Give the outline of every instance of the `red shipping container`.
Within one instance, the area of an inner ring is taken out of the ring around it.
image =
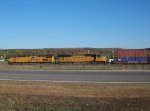
[[[129,57],[147,57],[147,50],[142,50],[136,49],[138,50],[126,50],[118,51],[118,58]]]
[[[137,50],[136,53],[136,57],[147,57],[147,50]]]

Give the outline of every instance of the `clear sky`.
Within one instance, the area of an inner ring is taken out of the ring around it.
[[[0,0],[0,49],[27,48],[77,48],[81,47],[104,48],[146,48],[150,47],[150,0]]]

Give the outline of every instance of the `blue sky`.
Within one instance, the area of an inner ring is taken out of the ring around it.
[[[0,0],[0,49],[27,48],[71,48],[82,47],[105,48],[145,48],[150,47],[150,0]]]

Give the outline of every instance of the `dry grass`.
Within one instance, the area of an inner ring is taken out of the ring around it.
[[[97,84],[91,83],[93,84],[83,83],[62,83],[44,82],[24,82],[6,81],[1,81],[0,84],[0,93],[13,93],[18,94],[37,95],[50,95],[57,96],[61,96],[84,97],[150,97],[150,84]]]
[[[5,62],[1,63],[0,64],[0,70],[150,70],[150,64],[142,65],[126,65],[110,64],[105,64],[107,65],[99,64],[23,64],[13,65],[9,65]]]
[[[42,82],[31,82],[5,81],[0,81],[0,111],[111,111],[109,110],[118,111],[146,111],[150,110],[150,105],[149,107],[150,99],[150,84],[97,84],[91,83],[93,84],[81,83],[64,83]]]

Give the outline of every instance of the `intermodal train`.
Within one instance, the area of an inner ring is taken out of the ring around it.
[[[116,55],[113,59],[111,58],[107,58],[106,56],[102,56],[95,54],[84,54],[76,55],[62,54],[56,55],[38,56],[32,56],[12,57],[8,59],[8,63],[10,64],[19,63],[53,63],[57,64],[66,63],[101,63],[106,64],[106,63],[123,64],[146,64],[150,63],[150,50],[136,49],[128,49],[123,50],[120,50],[114,54]],[[111,62],[109,61],[110,59],[111,61]]]
[[[106,58],[105,56],[96,55],[95,53],[95,55],[91,55],[87,54],[88,55],[63,55],[53,56],[55,55],[47,56],[32,56],[16,57],[12,57],[8,59],[8,63],[10,64],[19,63],[53,63],[57,64],[64,63],[101,63],[106,64],[107,59]]]

